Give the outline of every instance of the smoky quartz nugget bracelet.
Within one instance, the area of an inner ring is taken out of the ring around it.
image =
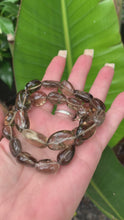
[[[72,159],[74,155],[75,151],[75,146],[79,146],[86,140],[90,138],[96,131],[96,127],[101,125],[103,123],[105,116],[105,106],[103,102],[99,99],[94,97],[89,93],[83,91],[75,90],[71,83],[69,81],[65,80],[61,82],[49,80],[42,81],[36,80],[32,80],[26,84],[25,89],[20,91],[16,96],[15,105],[8,112],[6,116],[4,121],[3,132],[3,136],[9,140],[9,146],[11,154],[15,157],[18,162],[24,165],[28,166],[33,167],[37,170],[46,173],[53,173],[57,171],[61,165],[65,165],[69,163]],[[40,106],[44,105],[48,101],[54,105],[62,104],[66,104],[69,108],[74,110],[75,114],[74,120],[79,120],[79,126],[71,130],[61,130],[54,133],[48,138],[46,136],[31,129],[30,128],[30,123],[28,115],[28,110],[33,106]],[[28,142],[40,148],[44,148],[47,147],[51,150],[58,150],[59,152],[56,160],[47,159],[43,159],[39,160],[39,161],[30,154],[28,152],[24,152],[20,140],[14,134],[14,130],[15,128],[20,132]],[[51,89],[56,88],[57,92],[53,91],[46,95],[42,90],[42,88],[46,88]]]

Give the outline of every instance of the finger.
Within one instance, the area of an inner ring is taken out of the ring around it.
[[[90,90],[90,93],[94,96],[102,100],[103,101],[105,101],[106,96],[108,92],[110,86],[114,73],[114,66],[116,66],[112,63],[107,63],[99,72]]]
[[[90,69],[92,63],[93,53],[94,55],[94,50],[92,49],[87,49],[83,52],[85,53],[79,57],[73,67],[68,80],[71,82],[75,89],[77,89],[82,90],[84,87],[87,75]],[[70,109],[65,105],[59,105],[56,110],[56,114],[61,117],[65,117],[71,120],[75,114],[74,110]],[[60,110],[64,110],[65,114],[61,113]],[[66,113],[67,111],[68,113],[68,114]]]
[[[86,78],[91,67],[93,55],[94,55],[94,50],[92,49],[86,49],[84,52],[84,54],[80,56],[79,57],[73,67],[68,80],[72,83],[75,89],[83,90],[81,89],[83,89],[85,84]]]
[[[64,70],[66,59],[67,55],[67,51],[65,50],[61,50],[58,52],[58,56],[55,56],[52,60],[47,68],[44,76],[42,80],[55,80],[59,81],[61,78],[62,74]]]
[[[62,75],[65,67],[67,52],[66,50],[61,50],[58,52],[58,56],[55,56],[50,63],[42,80],[51,80],[60,81]],[[51,103],[47,103],[43,105],[42,108],[43,109],[44,109],[51,112],[53,108],[53,105]],[[46,91],[45,88],[44,91]]]

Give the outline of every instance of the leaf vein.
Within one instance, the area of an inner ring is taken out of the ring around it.
[[[103,194],[100,190],[96,185],[94,181],[92,180],[91,179],[91,184],[92,186],[101,197],[106,203],[113,211],[116,215],[117,216],[118,216],[120,220],[124,220],[123,219],[117,211],[110,203],[108,200]]]

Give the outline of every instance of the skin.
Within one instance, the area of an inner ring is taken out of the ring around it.
[[[117,96],[107,113],[104,123],[99,127],[94,135],[82,145],[76,148],[76,152],[72,161],[66,166],[61,167],[59,171],[55,174],[48,175],[38,172],[33,168],[25,167],[17,163],[15,159],[10,153],[8,142],[4,137],[0,143],[0,220],[15,220],[19,219],[28,220],[39,220],[43,219],[48,220],[70,220],[74,213],[87,188],[100,159],[102,153],[107,144],[115,132],[122,119],[124,118],[124,92]],[[77,126],[79,122],[73,122],[70,117],[59,113],[53,116],[51,113],[53,106],[49,103],[47,103],[41,107],[34,107],[29,111],[29,115],[31,123],[31,128],[40,132],[47,136],[51,135],[52,133],[62,129],[66,129],[70,130]],[[75,89],[83,89],[85,84],[86,78],[92,63],[92,57],[88,55],[81,55],[77,60],[73,68],[69,77],[69,81],[74,85]],[[99,72],[90,90],[92,95],[105,101],[106,96],[114,74],[114,68],[105,65]],[[59,56],[55,56],[49,65],[44,76],[43,80],[60,80],[65,66],[66,58]],[[51,158],[55,152],[49,152],[45,149],[40,149],[41,154],[40,158]],[[1,134],[4,114],[1,107],[0,110],[0,136]],[[68,110],[67,106],[62,105],[57,107],[60,109],[64,109]],[[34,150],[26,150],[34,155]]]

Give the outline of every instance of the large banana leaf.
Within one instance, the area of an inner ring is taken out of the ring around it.
[[[17,89],[18,90],[22,89],[27,81],[36,78],[41,79],[44,74],[46,68],[50,61],[57,53],[61,49],[67,49],[68,51],[67,65],[65,69],[64,78],[67,79],[73,65],[79,55],[82,54],[84,49],[89,48],[94,48],[95,54],[92,67],[86,83],[85,90],[89,90],[99,70],[105,63],[112,62],[116,64],[115,74],[106,101],[107,108],[109,108],[116,95],[124,90],[124,76],[123,72],[124,68],[124,64],[123,60],[124,52],[119,33],[119,27],[113,0],[51,0],[35,0],[22,0],[19,18],[17,28],[14,55],[14,66]],[[95,174],[95,179],[92,180],[88,193],[93,200],[101,207],[106,214],[109,213],[109,217],[115,216],[118,219],[123,219],[122,194],[123,196],[123,174],[121,165],[113,165],[117,159],[107,150],[105,154],[103,154],[103,166],[100,166]],[[115,145],[123,136],[123,129],[124,123],[121,123],[121,125],[109,144],[112,146]],[[114,194],[114,192],[116,186],[116,196],[117,194],[119,199],[113,201],[109,191],[110,187]],[[109,167],[110,171],[110,175],[106,175],[106,167]],[[115,171],[115,166],[116,166],[116,175],[112,178]],[[118,177],[118,183],[114,184],[114,183]],[[118,208],[118,200],[120,204],[120,208]],[[99,177],[103,173],[103,178]],[[111,159],[109,162],[109,155]]]
[[[82,53],[85,48],[95,48],[95,55],[91,71],[88,77],[85,89],[88,91],[99,70],[106,62],[114,62],[116,65],[115,75],[106,101],[107,108],[109,108],[116,95],[124,89],[124,76],[123,72],[124,68],[124,64],[123,60],[124,52],[121,42],[119,32],[119,27],[116,13],[113,1],[111,0],[87,0],[47,0],[49,1],[41,0],[22,0],[16,35],[14,58],[14,64],[16,84],[18,90],[22,89],[27,81],[36,78],[41,79],[49,62],[57,53],[61,49],[67,49],[68,51],[67,67],[65,71],[64,77],[67,78],[76,59]],[[120,128],[110,143],[111,147],[123,137],[123,129]],[[121,128],[124,124],[124,122],[121,126]]]
[[[119,163],[111,149],[107,147],[103,153],[101,160],[92,179],[88,189],[87,194],[91,199],[99,208],[99,209],[111,219],[116,220],[124,220],[124,192],[123,188],[124,184],[124,170],[123,166]],[[113,167],[113,169],[110,168]]]

